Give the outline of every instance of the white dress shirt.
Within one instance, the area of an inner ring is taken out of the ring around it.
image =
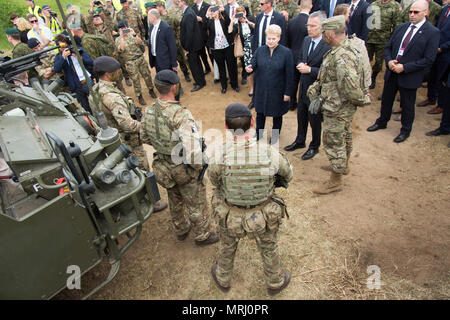
[[[400,55],[403,56],[403,52],[401,48],[402,45],[404,40],[409,32],[410,32],[411,26],[414,25],[415,27],[412,35],[410,41],[411,42],[413,38],[418,31],[426,21],[426,19],[423,19],[422,21],[416,24],[415,25],[411,23],[409,27],[407,29],[402,38],[402,42],[401,40],[400,45],[398,52],[396,56]]]
[[[156,25],[154,25],[152,30],[151,37],[151,54],[154,56],[156,56],[156,40],[157,32],[159,28],[161,20],[159,20]]]
[[[265,30],[262,30],[264,22],[264,19],[267,19],[266,26],[266,30],[268,26],[269,27],[271,19],[273,12],[273,10],[267,14],[263,12],[264,15],[263,16],[260,23],[258,33],[258,47],[260,47],[262,42],[262,37],[265,37]],[[265,18],[266,14],[269,17]]]

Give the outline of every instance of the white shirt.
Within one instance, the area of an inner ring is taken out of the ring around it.
[[[151,52],[153,56],[156,56],[156,39],[157,31],[158,31],[161,20],[159,20],[157,24],[153,26],[153,27],[151,35]]]
[[[72,61],[74,68],[80,81],[80,82],[85,80],[84,74],[80,65],[77,58],[72,56],[69,56],[69,57]],[[89,72],[86,69],[86,72],[89,78],[91,76]]]
[[[353,9],[353,15],[354,13],[354,12],[356,9],[360,1],[361,0],[359,0],[355,2],[352,1],[349,5],[350,5],[349,11],[352,5],[354,6]]]
[[[202,10],[201,9],[202,3],[203,1],[197,4],[198,11]]]
[[[263,16],[261,20],[258,32],[258,47],[260,47],[262,42],[262,37],[264,36],[265,38],[265,30],[262,30],[264,22],[264,19],[267,19],[266,26],[266,30],[268,26],[269,27],[271,19],[273,12],[273,10],[267,14],[263,12],[264,15]],[[267,15],[268,17],[266,18],[265,16]]]
[[[54,40],[53,39],[53,34],[51,30],[48,27],[44,26],[43,27],[39,26],[39,28],[40,32],[44,34],[45,38],[46,38],[50,41]],[[27,34],[28,39],[35,38],[37,38],[42,45],[43,43],[43,41],[38,33],[33,30],[35,29],[31,29]]]
[[[236,14],[236,10],[239,6],[239,4],[237,3],[234,5],[230,5],[229,13],[228,14],[230,19],[234,18],[233,17],[233,7],[234,9],[234,14]],[[238,23],[238,21],[237,19],[234,23],[236,23],[234,24]]]
[[[411,23],[409,27],[407,29],[402,38],[402,40],[400,43],[399,51],[398,52],[396,56],[401,55],[403,56],[403,52],[401,48],[402,45],[404,40],[409,32],[410,32],[411,27],[413,24]],[[415,27],[413,31],[413,33],[411,37],[410,42],[418,31],[426,21],[426,19],[423,19],[422,21],[414,25]]]

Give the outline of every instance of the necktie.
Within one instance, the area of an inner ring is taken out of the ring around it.
[[[266,39],[265,32],[267,23],[268,15],[264,15],[264,20],[261,32],[261,46],[265,45],[266,41]]]
[[[315,45],[315,41],[311,40],[311,46],[310,50],[308,54],[308,58],[310,57],[314,50]]]
[[[401,47],[401,49],[396,59],[397,61],[401,61],[400,60],[403,55],[404,51],[407,47],[412,37],[415,26],[413,25],[412,24],[409,32],[403,41]]]
[[[235,8],[233,6],[232,9],[231,17],[233,17],[235,12]]]
[[[329,16],[328,16],[329,18],[333,17],[334,11],[336,5],[336,1],[338,0],[331,0],[330,5]]]
[[[349,16],[352,17],[354,9],[355,8],[353,2],[350,9],[350,11]]]
[[[449,7],[448,7],[446,12],[440,24],[440,26],[442,26],[446,20],[449,14],[450,10],[450,4]]]

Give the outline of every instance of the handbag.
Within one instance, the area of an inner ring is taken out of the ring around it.
[[[236,33],[234,41],[234,55],[236,58],[243,57],[244,55],[243,45],[241,40],[239,32],[237,33]]]

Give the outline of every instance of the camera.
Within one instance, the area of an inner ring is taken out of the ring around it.
[[[219,6],[215,6],[211,8],[211,12],[215,12],[219,10]]]
[[[53,11],[50,11],[50,15],[53,17],[57,17],[57,13]]]
[[[235,18],[243,18],[244,14],[242,12],[240,13],[235,14]]]

